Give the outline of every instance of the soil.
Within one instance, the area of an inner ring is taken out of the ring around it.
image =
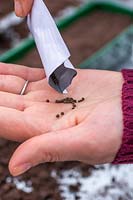
[[[118,14],[109,13],[101,11],[96,11],[89,15],[72,24],[69,28],[62,32],[63,37],[70,50],[71,54],[71,59],[72,63],[76,66],[79,65],[82,61],[90,56],[111,40],[116,36],[129,25],[133,22],[131,18],[129,16]],[[17,62],[17,63],[27,65],[33,67],[38,67],[42,66],[42,65],[37,52],[35,48],[22,59]],[[34,56],[34,62],[31,62],[31,61]]]
[[[29,32],[28,28],[27,27],[26,18],[25,20],[20,23],[21,24],[15,25],[6,29],[7,30],[3,32],[2,33],[0,29],[0,53],[7,51],[10,47],[11,49],[14,43],[16,44],[16,38],[17,38],[19,42],[21,40],[28,36]],[[63,0],[58,0],[58,2],[51,0],[45,0],[45,2],[48,7],[50,11],[53,16],[59,16],[60,11],[66,8],[67,7],[74,7],[80,4],[81,3],[80,0],[69,0],[61,1]],[[0,15],[0,19],[4,18],[8,14],[13,11],[13,6],[14,8],[13,1],[13,0],[11,1],[5,0],[4,3],[1,3]]]
[[[106,48],[106,52],[104,49],[104,53],[100,53],[99,56],[89,63],[84,64],[83,68],[88,68],[101,69],[101,65],[102,67],[102,69],[109,70],[115,70],[119,71],[123,68],[131,68],[132,70],[133,62],[133,50],[132,46],[133,42],[133,26],[129,29],[119,36],[119,40],[116,40],[110,48],[108,47]],[[100,62],[100,66],[99,64]],[[117,65],[117,69],[116,67]]]
[[[74,169],[69,175],[69,179],[73,178],[75,172],[79,172],[83,178],[91,177],[92,173],[97,169],[91,166],[76,162],[54,163],[48,163],[34,168],[27,173],[21,176],[16,179],[10,176],[8,169],[8,162],[12,154],[16,148],[19,144],[14,142],[10,142],[0,138],[0,200],[10,200],[8,199],[17,200],[59,200],[68,199],[70,198],[65,198],[61,195],[63,190],[59,185],[59,181],[57,179],[53,174],[56,172],[58,178],[62,179],[64,170],[65,171]],[[82,62],[86,58],[91,55],[109,41],[121,32],[125,28],[132,23],[131,18],[125,15],[115,14],[97,11],[82,19],[75,23],[67,30],[63,31],[63,36],[71,51],[72,55],[71,59],[75,66]],[[27,65],[34,67],[42,67],[38,54],[36,50],[32,50],[27,56],[16,63]],[[68,0],[58,0],[59,4],[52,0],[47,0],[53,15],[56,15],[60,9],[62,9],[69,5],[77,5],[78,1]],[[74,199],[81,199],[79,193],[81,186],[77,179],[77,181],[70,184],[68,188],[70,193],[74,194]],[[2,5],[0,16],[1,17],[8,13],[12,10],[13,5],[12,1],[5,0]],[[23,38],[26,37],[28,32],[24,21],[20,26],[12,27],[14,31],[18,33],[22,39]],[[98,193],[99,197],[105,197],[110,189],[109,187],[105,187],[103,193]],[[122,186],[117,184],[116,183],[115,177],[112,177],[112,183],[113,187],[119,187],[122,191]],[[3,43],[3,51],[9,48],[8,41],[6,46],[5,41]],[[133,199],[126,190],[125,194],[128,199],[129,200]],[[117,200],[126,200],[124,196],[118,195]],[[25,184],[26,189],[24,191],[24,186],[17,189],[19,184],[20,187],[21,183]],[[0,40],[4,40],[5,38],[1,39],[0,35]],[[123,186],[125,188],[129,186]],[[88,197],[88,199],[92,197]]]
[[[10,182],[6,181],[10,176],[9,172],[8,171],[8,162],[10,158],[11,155],[18,145],[18,143],[13,142],[9,142],[1,139],[0,142],[0,150],[1,148],[0,155],[0,200],[10,200],[8,199],[17,200],[38,200],[36,199],[43,200],[62,200],[61,196],[60,195],[60,191],[58,187],[58,184],[56,179],[52,177],[52,170],[56,170],[59,176],[61,176],[61,172],[65,169],[71,169],[77,167],[81,174],[83,169],[83,176],[84,174],[84,169],[86,172],[85,176],[87,176],[91,174],[91,170],[95,168],[92,167],[86,166],[84,164],[80,164],[75,162],[68,162],[64,163],[52,164],[48,163],[44,165],[41,165],[31,170],[27,173],[22,176],[18,177],[19,181],[25,181],[27,184],[27,188],[29,183],[30,186],[32,181],[32,187],[34,188],[33,192],[29,193],[29,194],[20,190],[17,190],[17,189],[12,178]],[[78,188],[80,187],[79,183],[70,186],[70,191],[75,192],[80,189]]]

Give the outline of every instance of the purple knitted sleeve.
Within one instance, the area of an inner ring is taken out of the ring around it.
[[[129,69],[124,69],[123,68],[122,73],[124,80],[124,82],[122,90],[122,102],[123,120],[124,125],[123,123],[124,128],[123,129],[123,133],[122,144],[118,152],[114,161],[113,160],[113,164],[124,164],[133,163],[133,70]]]

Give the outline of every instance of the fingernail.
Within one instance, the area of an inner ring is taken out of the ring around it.
[[[22,16],[23,15],[23,11],[21,1],[19,0],[15,0],[15,11],[18,16]]]
[[[14,176],[18,176],[18,175],[22,174],[30,169],[32,166],[30,163],[26,163],[18,166],[13,167],[12,172]]]

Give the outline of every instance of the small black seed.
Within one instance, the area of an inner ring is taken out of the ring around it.
[[[85,99],[83,96],[82,99],[78,100],[78,103],[83,102]]]
[[[63,103],[63,101],[61,100],[56,100],[55,103]]]
[[[59,118],[61,116],[58,114],[57,113],[56,118]]]
[[[62,117],[64,114],[64,112],[61,112]]]
[[[45,101],[48,103],[51,101],[48,99]]]
[[[76,105],[77,104],[72,104],[75,109]]]

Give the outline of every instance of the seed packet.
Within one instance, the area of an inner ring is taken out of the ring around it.
[[[57,27],[51,15],[46,6],[42,0],[34,0],[33,8],[32,8],[31,12],[28,16],[27,20],[28,26],[32,34],[34,39],[41,58],[45,71],[48,82],[50,86],[59,92],[63,93],[71,83],[73,79],[76,75],[77,73],[74,67],[70,61],[69,59],[70,55],[69,51],[61,36]]]

